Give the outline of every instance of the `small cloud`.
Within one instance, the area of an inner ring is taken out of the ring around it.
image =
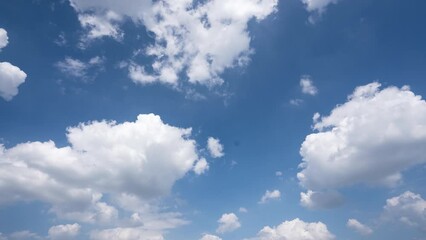
[[[301,99],[291,99],[289,102],[290,104],[296,106],[300,106],[304,101]]]
[[[86,62],[76,59],[69,57],[67,57],[63,60],[56,63],[55,66],[63,73],[71,77],[80,79],[84,82],[88,82],[95,78],[98,72],[102,70],[105,59],[104,57],[97,56],[90,59]]]
[[[207,143],[207,147],[210,153],[210,154],[213,158],[217,158],[225,156],[224,155],[223,150],[223,146],[220,142],[220,140],[212,137],[209,137]]]
[[[233,213],[225,213],[227,214],[223,214],[219,220],[218,219],[219,226],[216,231],[218,233],[223,233],[235,231],[237,229],[241,227],[241,225],[237,216]]]
[[[246,208],[242,207],[240,207],[239,210],[240,213],[247,213],[248,211]]]
[[[276,171],[275,174],[275,176],[279,177],[283,176],[283,173],[280,171]]]
[[[59,46],[65,46],[67,43],[66,36],[65,38],[65,33],[63,32],[62,31],[54,41],[55,44]]]
[[[209,166],[205,158],[201,158],[201,159],[197,161],[194,167],[194,172],[198,175],[200,175],[207,171],[209,168]]]
[[[310,76],[309,75],[305,75],[301,77],[300,81],[300,85],[302,93],[314,96],[317,95],[318,91],[319,90],[315,87],[313,82]]]
[[[355,219],[349,219],[347,222],[347,227],[357,232],[362,235],[369,235],[373,233],[373,230],[369,227],[361,223],[357,220]]]
[[[263,204],[269,201],[270,200],[280,199],[281,195],[280,191],[279,190],[275,190],[271,191],[267,190],[259,202],[261,204]]]

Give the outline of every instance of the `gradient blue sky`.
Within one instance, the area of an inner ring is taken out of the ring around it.
[[[226,240],[243,239],[290,239],[288,233],[277,233],[276,238],[261,235],[260,230],[266,226],[274,227],[298,218],[306,223],[323,223],[334,237],[311,234],[314,238],[303,238],[294,234],[293,239],[399,239],[426,239],[426,187],[425,169],[426,157],[426,104],[420,97],[426,95],[426,41],[424,1],[380,0],[291,0],[235,1],[243,8],[250,4],[266,12],[261,18],[252,13],[242,17],[230,12],[229,28],[236,24],[248,24],[236,35],[249,34],[249,47],[234,56],[225,48],[206,56],[211,63],[230,53],[233,64],[223,66],[212,75],[193,84],[186,73],[191,60],[184,60],[185,67],[177,70],[175,84],[163,84],[151,66],[156,57],[146,55],[146,49],[156,43],[163,44],[147,26],[147,18],[125,12],[150,0],[128,0],[117,5],[95,0],[90,8],[80,1],[16,0],[0,2],[0,28],[7,32],[8,44],[0,49],[0,62],[8,62],[22,70],[27,76],[12,99],[0,98],[0,143],[3,147],[0,157],[0,166],[5,172],[16,162],[29,164],[33,161],[45,161],[44,157],[30,154],[20,158],[18,144],[53,141],[58,148],[70,146],[66,136],[68,128],[103,120],[113,120],[120,124],[124,122],[135,122],[138,115],[152,113],[159,116],[164,123],[177,128],[192,128],[192,134],[179,140],[194,139],[197,159],[205,158],[210,168],[201,175],[187,168],[181,176],[173,180],[171,192],[151,196],[143,191],[138,196],[148,210],[141,210],[140,214],[156,215],[175,213],[187,223],[165,228],[158,222],[143,222],[140,226],[129,224],[127,219],[134,212],[120,208],[113,200],[114,194],[129,193],[127,187],[110,192],[87,183],[87,187],[103,193],[102,201],[116,208],[118,216],[108,222],[86,222],[77,218],[60,216],[51,209],[56,202],[37,196],[36,191],[62,195],[59,191],[50,193],[49,186],[38,185],[34,191],[24,189],[27,182],[19,180],[24,171],[16,170],[15,178],[0,176],[0,239],[95,239],[93,232],[110,229],[143,227],[166,239],[175,240],[200,239],[208,233]],[[307,136],[320,132],[333,133],[333,128],[345,129],[344,118],[357,122],[347,128],[354,134],[344,135],[358,154],[350,153],[348,159],[339,157],[339,151],[325,159],[327,167],[316,172],[315,163],[326,150],[321,148],[321,142],[329,149],[340,148],[339,142],[321,138],[313,144],[312,154],[304,154],[299,151]],[[82,16],[100,17],[98,24],[110,24],[123,35],[114,37],[111,32],[95,37],[89,35],[94,29],[83,25]],[[332,203],[311,208],[301,203],[301,193],[312,189],[330,197]],[[241,226],[224,232],[218,231],[218,221],[224,213],[235,213]],[[315,112],[327,117],[335,110],[346,106],[342,116],[331,116],[333,123],[322,129],[313,129]],[[145,66],[154,83],[142,83],[128,76],[132,65]],[[49,229],[56,225],[79,224],[79,233],[66,232],[58,238]],[[220,140],[225,156],[214,158],[207,145],[209,136]],[[303,170],[302,159],[307,159],[314,169],[309,176],[313,183],[305,183],[296,175]],[[218,34],[212,42],[235,42],[236,46],[242,45],[234,35]],[[223,0],[197,1],[191,7],[196,10],[216,1],[220,13]],[[280,190],[280,197],[259,203],[267,190]],[[380,181],[394,173],[401,173],[402,178],[387,185]],[[162,179],[174,168],[164,165],[159,172],[151,173]],[[364,232],[348,226],[348,219],[355,219],[363,225]],[[301,80],[307,80],[316,93],[303,92]],[[195,52],[202,41],[186,39],[183,33],[179,43],[193,41]],[[357,98],[354,89],[361,86],[369,92]],[[113,237],[109,239],[152,239],[141,236]],[[386,208],[387,199],[401,200],[396,206]],[[71,68],[67,58],[82,64],[80,68]],[[106,19],[107,11],[116,13],[118,20]],[[6,81],[7,70],[0,69],[0,81]],[[357,162],[361,162],[365,168],[352,175],[352,170],[358,167]],[[392,126],[393,133],[381,131],[379,126]],[[167,65],[171,60],[163,56],[156,60]],[[152,4],[168,3],[172,6],[178,1],[164,0]],[[245,54],[245,64],[236,64],[240,56]],[[315,181],[329,176],[331,180],[323,184]],[[99,145],[92,138],[81,144]],[[60,177],[44,172],[55,181],[62,181]],[[105,182],[121,181],[106,175]],[[340,169],[339,161],[347,161],[348,166]],[[172,143],[169,151],[178,151],[179,147]],[[148,139],[157,137],[153,134],[141,135]],[[63,160],[59,157],[54,160],[59,166]],[[118,159],[125,167],[127,159]],[[270,9],[260,4],[271,3]],[[366,85],[380,83],[382,87]],[[156,162],[155,156],[146,160]],[[239,212],[242,206],[248,212]],[[358,108],[354,104],[366,103]],[[224,83],[213,82],[220,78]]]

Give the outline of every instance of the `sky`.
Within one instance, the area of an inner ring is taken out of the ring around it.
[[[0,240],[38,239],[217,240],[322,240],[395,239],[426,240],[426,103],[423,98],[426,94],[426,59],[425,2],[394,0],[100,0],[16,0],[0,2]]]

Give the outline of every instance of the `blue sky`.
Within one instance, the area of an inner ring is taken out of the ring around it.
[[[426,134],[426,86],[424,82],[426,59],[425,3],[421,1],[381,0],[212,0],[206,1],[178,0],[141,0],[109,1],[95,0],[31,1],[17,0],[0,2],[0,239],[109,239],[232,240],[236,239],[287,240],[424,239],[426,222],[425,156]]]

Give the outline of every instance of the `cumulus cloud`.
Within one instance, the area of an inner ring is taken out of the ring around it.
[[[174,183],[194,169],[194,165],[198,160],[196,142],[190,139],[191,130],[167,125],[156,114],[138,115],[137,121],[118,123],[111,121],[95,121],[81,124],[67,129],[67,139],[71,145],[58,148],[53,141],[43,142],[27,142],[8,149],[0,144],[0,204],[14,203],[24,201],[39,201],[51,205],[50,212],[56,214],[59,218],[98,224],[107,224],[119,219],[119,209],[129,213],[133,212],[132,225],[144,226],[144,232],[154,229],[160,234],[163,229],[169,229],[186,223],[178,213],[169,213],[155,206],[158,199],[169,194]],[[99,234],[107,234],[101,229]],[[106,233],[119,231],[111,230]]]
[[[233,213],[225,213],[227,214],[223,214],[219,220],[218,219],[219,226],[216,231],[218,232],[216,233],[223,233],[235,231],[237,229],[241,227],[241,225],[237,216]]]
[[[260,21],[276,11],[278,0],[240,0],[234,1],[218,0],[195,2],[191,0],[174,1],[170,0],[159,1],[143,0],[127,0],[117,3],[113,1],[100,1],[70,0],[72,7],[77,11],[81,25],[87,29],[89,38],[96,38],[108,36],[119,39],[122,35],[119,25],[123,18],[128,18],[137,24],[143,24],[153,36],[155,42],[145,49],[145,54],[154,57],[153,63],[149,66],[129,65],[129,76],[136,82],[144,83],[161,82],[176,85],[180,75],[184,74],[190,83],[197,83],[210,86],[222,84],[223,82],[219,75],[226,69],[246,64],[249,60],[249,56],[253,51],[250,46],[251,38],[247,28],[248,22],[254,19]]]
[[[343,197],[336,191],[329,191],[321,192],[309,190],[306,193],[302,192],[300,194],[300,201],[301,205],[307,208],[312,209],[327,209],[336,207],[341,205],[344,201]]]
[[[19,67],[15,66],[8,62],[0,62],[0,95],[4,100],[8,101],[12,100],[12,98],[18,94],[18,87],[25,82],[27,76],[25,72],[20,69]],[[3,48],[7,46],[9,42],[8,41],[7,31],[0,27],[0,53]]]
[[[0,96],[7,101],[13,100],[11,99],[18,94],[18,87],[25,82],[25,80],[27,76],[25,72],[24,72],[19,68],[13,65],[8,62],[0,62]]]
[[[399,183],[402,177],[402,171],[426,162],[426,134],[426,104],[422,97],[414,94],[407,86],[401,88],[389,87],[381,90],[379,83],[375,82],[364,86],[357,87],[346,103],[336,106],[329,116],[321,116],[317,113],[313,128],[319,132],[308,135],[302,145],[300,151],[303,161],[300,165],[301,170],[297,175],[301,185],[306,188],[315,191],[333,190],[357,184],[379,185],[392,186]]]
[[[240,213],[247,213],[248,211],[246,208],[242,207],[240,207],[239,210]]]
[[[194,172],[199,175],[204,173],[205,172],[209,169],[209,166],[205,158],[201,158],[201,159],[197,161],[194,167]]]
[[[213,158],[217,158],[222,157],[224,156],[223,147],[223,146],[220,142],[220,140],[212,137],[209,137],[207,143],[207,147],[210,153],[210,154]]]
[[[80,232],[80,230],[81,226],[79,224],[75,223],[73,224],[60,225],[52,226],[48,231],[48,233],[49,239],[56,240],[66,240],[75,239]]]
[[[204,234],[202,238],[199,240],[221,240],[223,239],[217,236],[208,234]]]
[[[306,76],[302,76],[302,77],[300,80],[300,85],[302,93],[314,96],[315,95],[318,93],[318,89],[315,87],[313,82],[310,76],[304,75]]]
[[[280,191],[279,190],[275,190],[271,191],[267,190],[259,202],[261,204],[263,204],[269,201],[269,200],[273,200],[280,199],[281,195]]]
[[[412,227],[419,228],[424,231],[426,231],[426,201],[418,194],[408,191],[400,195],[389,199],[387,199],[384,209],[383,217],[387,220],[392,221],[390,220],[397,221]]]
[[[96,71],[102,70],[105,59],[102,57],[97,56],[90,59],[86,62],[76,59],[67,56],[64,60],[60,61],[55,64],[58,69],[63,73],[71,77],[77,78],[83,81],[89,81],[93,79],[96,75]]]
[[[330,240],[335,239],[334,235],[328,230],[326,225],[321,222],[312,222],[314,223],[305,222],[297,218],[290,221],[286,221],[275,227],[271,227],[267,226],[262,229],[254,239],[259,240]]]
[[[8,45],[8,40],[7,31],[5,29],[1,28],[0,29],[0,50]]]
[[[347,222],[347,227],[357,232],[362,235],[369,235],[373,233],[373,230],[369,227],[361,223],[357,220],[355,219],[349,219]]]

